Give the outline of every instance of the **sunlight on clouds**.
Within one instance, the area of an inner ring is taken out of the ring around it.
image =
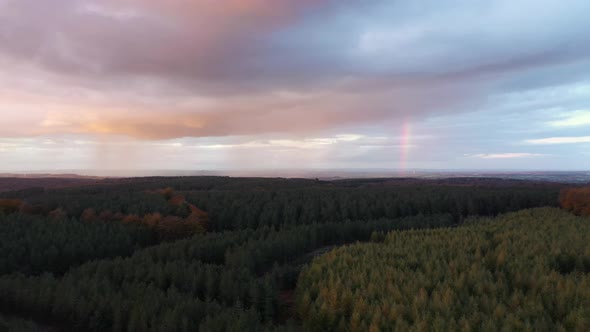
[[[337,141],[356,141],[365,137],[366,136],[360,135],[350,134],[346,134],[344,135],[337,135],[336,138]]]
[[[17,149],[21,147],[21,145],[20,144],[10,143],[0,143],[0,152],[6,152],[8,151]]]
[[[70,122],[63,120],[57,119],[47,118],[40,123],[41,127],[50,127],[48,128],[55,127],[63,127],[71,125],[71,122]]]
[[[152,143],[152,145],[169,148],[174,148],[174,149],[178,148],[182,148],[185,147],[183,143],[179,142],[172,142],[170,143]]]
[[[364,135],[348,134],[341,134],[343,135],[338,135],[328,138],[312,138],[296,140],[294,139],[273,139],[265,141],[253,141],[235,144],[221,144],[199,145],[198,148],[211,149],[221,149],[244,148],[281,148],[304,149],[320,148],[324,146],[328,146],[344,142],[352,142],[357,141],[365,137]]]
[[[81,140],[77,139],[72,141],[73,144],[78,146],[91,145],[96,145],[99,144],[95,141],[87,140]]]
[[[234,144],[215,144],[199,145],[195,147],[203,149],[220,150],[224,149],[245,148],[252,148],[269,147],[267,146],[269,145],[260,143],[254,142],[248,142],[250,143]]]
[[[580,136],[576,137],[554,137],[539,139],[532,139],[526,140],[526,143],[533,144],[540,144],[538,145],[547,144],[567,144],[586,143],[590,143],[590,136]]]
[[[527,158],[534,157],[543,156],[543,154],[527,153],[498,153],[496,154],[480,154],[472,155],[472,157],[480,158],[485,159],[504,159],[523,158]]]
[[[364,137],[361,135],[337,135],[330,138],[313,138],[301,140],[289,140],[285,139],[279,140],[270,140],[269,143],[272,146],[290,148],[306,149],[322,147],[323,146],[336,144],[340,142],[349,142],[356,141]]]
[[[557,127],[573,127],[590,125],[590,111],[582,110],[578,110],[576,111],[570,112],[564,115],[561,120],[558,120],[549,122],[549,125]]]

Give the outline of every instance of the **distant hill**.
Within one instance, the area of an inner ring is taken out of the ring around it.
[[[223,172],[189,171],[161,175],[139,172],[133,176],[125,175],[121,172],[119,176],[81,175],[73,173],[60,174],[42,173],[19,174],[15,173],[0,173],[0,192],[19,190],[30,188],[43,188],[47,189],[72,187],[96,184],[118,184],[156,181],[160,179],[197,178],[213,173],[207,176],[222,177],[229,177],[244,176],[249,179],[256,178],[262,179],[275,177],[288,178],[315,179],[329,182],[339,186],[384,186],[416,184],[422,183],[443,185],[468,186],[488,185],[495,186],[527,186],[546,185],[550,183],[567,183],[581,185],[590,184],[590,172],[508,172],[428,171],[420,170],[398,173],[384,171],[380,173],[376,171],[301,171],[297,172],[273,171],[260,171],[244,174],[228,171]]]

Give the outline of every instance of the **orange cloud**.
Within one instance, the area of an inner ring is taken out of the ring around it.
[[[220,99],[214,102],[208,99],[193,101],[189,98],[184,104],[181,99],[164,99],[157,104],[129,103],[120,106],[80,101],[76,104],[48,104],[26,128],[19,124],[22,135],[77,134],[87,134],[129,136],[147,140],[168,139],[184,137],[202,137],[285,133],[308,134],[338,128],[355,127],[377,123],[397,125],[399,119],[404,119],[423,116],[436,109],[438,111],[456,103],[456,96],[465,90],[460,89],[456,91],[450,87],[438,88],[429,87],[425,85],[415,89],[389,89],[351,93],[351,87],[342,91],[325,92],[314,94],[280,93]],[[0,137],[5,129],[0,128]]]

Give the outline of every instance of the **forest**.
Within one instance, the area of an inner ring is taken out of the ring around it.
[[[494,179],[451,179],[447,180],[379,179],[339,180],[264,178],[200,177],[154,177],[150,178],[110,179],[61,188],[39,186],[0,193],[0,327],[10,331],[287,331],[316,330],[371,331],[438,326],[434,323],[452,316],[458,327],[475,331],[487,324],[492,304],[510,314],[509,300],[521,304],[539,300],[546,301],[517,313],[529,318],[523,329],[536,324],[569,330],[587,326],[588,291],[572,298],[571,287],[586,287],[589,262],[587,217],[579,216],[576,208],[584,198],[564,184]],[[383,259],[406,264],[385,266],[393,279],[369,279],[379,274]],[[503,315],[493,321],[496,331],[522,316]],[[540,288],[558,292],[564,298],[538,298]],[[454,291],[451,303],[439,299],[442,286]],[[500,290],[503,297],[490,298],[484,307],[479,296]],[[522,276],[529,267],[539,274],[539,282]],[[374,296],[385,288],[395,305]],[[483,266],[472,266],[471,262],[478,249]],[[540,322],[536,317],[558,307],[548,318]],[[416,295],[426,304],[418,309],[413,307]],[[456,273],[443,279],[440,272],[453,268]],[[454,257],[453,261],[424,260],[438,257]],[[369,266],[353,265],[374,261],[374,274]],[[357,305],[358,295],[372,301]],[[350,261],[349,271],[337,263]],[[480,309],[463,312],[470,304]],[[451,330],[455,325],[444,326],[439,330]],[[375,307],[381,301],[390,307]],[[445,312],[439,311],[440,303],[444,303]],[[535,233],[527,234],[526,229],[535,229]],[[501,257],[504,263],[494,266]]]
[[[384,236],[373,236],[374,242],[341,247],[317,259],[301,273],[297,289],[297,310],[309,331],[408,331],[590,331],[590,220],[553,208],[538,208],[506,214],[495,218],[472,217],[459,227],[430,230],[394,231]]]

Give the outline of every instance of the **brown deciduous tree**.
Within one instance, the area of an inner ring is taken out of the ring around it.
[[[15,199],[0,199],[0,212],[2,212],[6,214],[14,213],[18,211],[23,203],[21,200]]]
[[[570,211],[578,215],[590,215],[590,187],[586,187],[582,188],[571,188],[562,190],[560,194],[560,203],[561,207]]]
[[[82,213],[80,217],[81,220],[84,221],[88,222],[92,222],[97,220],[97,216],[95,210],[91,208],[86,208]]]

